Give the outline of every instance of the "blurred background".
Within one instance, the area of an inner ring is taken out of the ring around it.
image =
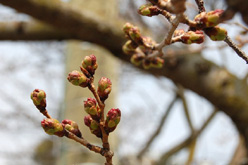
[[[113,89],[106,103],[106,110],[113,108],[119,108],[122,113],[122,119],[116,131],[110,137],[111,148],[115,151],[114,164],[152,164],[162,158],[166,160],[167,164],[216,164],[221,165],[227,164],[231,161],[239,142],[239,134],[229,117],[221,112],[215,113],[215,107],[205,99],[192,92],[181,87],[164,77],[158,77],[142,72],[131,65],[114,58],[109,51],[100,46],[87,42],[75,40],[68,40],[64,41],[0,41],[0,114],[0,164],[12,165],[17,164],[23,165],[36,164],[57,164],[61,165],[94,163],[100,165],[104,161],[102,157],[67,139],[47,135],[40,126],[43,116],[37,111],[30,98],[30,93],[36,88],[45,90],[47,94],[48,111],[55,118],[62,120],[66,118],[71,119],[79,123],[82,134],[86,139],[94,144],[101,145],[100,141],[93,136],[83,123],[84,116],[83,101],[93,95],[87,90],[70,85],[66,78],[69,72],[79,68],[81,61],[86,55],[95,54],[99,63],[96,80],[103,76],[110,78],[113,84]],[[128,0],[124,1],[112,0],[105,1],[99,0],[90,1],[82,0],[64,0],[64,3],[88,12],[94,16],[109,22],[125,20],[144,27],[143,31],[149,33],[156,41],[160,41],[166,33],[169,23],[162,17],[151,18],[138,16],[137,11],[138,7],[146,2],[145,0]],[[212,42],[207,39],[204,45],[192,45],[189,49],[195,50],[200,49],[203,57],[227,69],[240,78],[245,78],[248,70],[244,61],[233,53],[233,51],[222,42]],[[10,8],[0,5],[0,23],[28,21],[33,19],[27,15],[19,13]],[[220,26],[227,28],[231,38],[236,38],[237,43],[241,37],[240,32],[245,30],[240,26],[231,23]],[[207,11],[219,8],[225,9],[226,5],[224,1],[205,0]],[[192,126],[197,129],[202,130],[197,138],[185,142],[191,133],[187,118],[189,115]],[[192,19],[198,12],[194,1],[190,0],[187,3],[187,15]],[[229,22],[244,24],[238,14]],[[164,50],[169,51],[174,48],[183,50],[185,48],[179,43]],[[176,98],[177,92],[181,93],[181,99]],[[248,47],[244,44],[242,49],[247,52]],[[205,127],[201,127],[209,120]],[[187,28],[183,24],[181,28]]]

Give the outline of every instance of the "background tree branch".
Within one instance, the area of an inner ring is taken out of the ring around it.
[[[220,67],[213,63],[202,58],[200,54],[182,55],[175,55],[166,57],[165,67],[161,69],[150,69],[148,72],[157,76],[166,76],[176,83],[178,83],[204,97],[219,109],[226,113],[233,121],[242,135],[245,137],[246,145],[248,149],[248,104],[247,100],[248,96],[248,88],[247,83],[229,72],[225,69]],[[100,45],[106,48],[113,53],[113,55],[124,61],[129,61],[129,57],[122,53],[122,45],[125,41],[124,35],[121,30],[121,24],[108,23],[90,15],[89,13],[80,12],[59,1],[41,0],[21,0],[23,1],[15,0],[0,0],[2,4],[13,8],[20,12],[23,12],[60,30],[67,35],[71,36],[76,39],[92,42]],[[2,40],[5,37],[0,37]]]

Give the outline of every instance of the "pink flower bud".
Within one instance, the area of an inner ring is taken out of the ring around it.
[[[134,27],[130,29],[128,34],[129,34],[130,39],[135,42],[135,43],[139,45],[143,45],[143,41],[139,28],[134,26]]]
[[[82,67],[88,71],[91,75],[94,75],[95,71],[96,70],[98,66],[95,55],[91,54],[93,55],[87,56],[86,56],[82,62]]]
[[[131,23],[127,23],[123,26],[123,30],[126,35],[130,35],[129,34],[130,29],[134,27]]]
[[[197,15],[194,20],[195,20],[195,22],[203,26],[203,28],[213,27],[219,24],[220,18],[223,13],[223,10],[218,9],[213,11],[212,11],[205,13],[207,12],[203,12]]]
[[[152,66],[152,61],[148,59],[146,59],[142,61],[142,65],[144,69],[150,69]]]
[[[98,116],[98,111],[97,104],[96,100],[92,98],[88,98],[87,101],[84,101],[84,107],[86,112],[92,116]]]
[[[110,79],[103,77],[99,80],[98,85],[98,87],[97,92],[101,100],[103,101],[107,99],[109,94],[111,91],[112,84],[110,80]]]
[[[70,82],[74,85],[76,86],[87,87],[89,82],[89,79],[82,73],[76,70],[73,71],[69,73],[67,78],[69,82]]]
[[[142,62],[143,61],[145,56],[137,53],[138,54],[134,54],[131,58],[130,60],[132,64],[137,65],[135,66],[139,66]]]
[[[44,111],[46,108],[46,94],[43,90],[37,89],[35,89],[31,94],[31,99],[32,99],[34,104],[40,111]]]
[[[64,129],[62,125],[58,120],[51,118],[47,118],[41,121],[41,125],[46,133],[50,135],[55,135],[60,137],[64,136],[65,132],[64,133]]]
[[[107,133],[109,133],[115,130],[116,127],[120,121],[121,117],[121,111],[118,109],[114,109],[114,108],[110,110],[107,114],[106,120],[105,123],[105,128]]]
[[[176,37],[181,36],[185,34],[185,31],[182,29],[178,29],[174,31],[174,37]]]
[[[227,35],[227,31],[225,29],[218,26],[214,26],[216,27],[208,28],[204,29],[205,33],[209,36],[211,40],[216,41],[221,41],[225,40],[225,39]]]
[[[152,66],[154,68],[162,68],[164,63],[164,60],[163,59],[159,57],[156,57],[151,60]]]
[[[144,16],[147,16],[152,17],[152,16],[161,14],[161,10],[156,6],[154,6],[151,4],[145,4],[139,7],[141,8],[138,9],[138,13]]]
[[[189,44],[195,43],[199,44],[203,42],[204,40],[204,33],[202,31],[196,30],[198,31],[189,31],[184,34],[181,38],[182,43]]]
[[[136,48],[137,48],[138,45],[132,41],[130,40],[129,40],[123,45],[122,49],[125,54],[130,55],[128,54],[133,54],[134,53]]]
[[[86,126],[88,126],[91,131],[92,134],[96,135],[96,136],[101,138],[102,137],[101,128],[100,130],[99,123],[97,121],[93,120],[91,116],[89,115],[84,117],[84,122]]]
[[[78,127],[78,124],[75,122],[71,120],[66,119],[62,121],[62,125],[64,128],[66,130],[74,134],[79,137],[82,137],[82,135]]]
[[[147,47],[150,51],[150,49],[155,47],[156,43],[156,42],[149,37],[143,37],[142,39],[143,41],[143,45],[140,45],[139,48],[144,52],[145,52],[147,51]]]

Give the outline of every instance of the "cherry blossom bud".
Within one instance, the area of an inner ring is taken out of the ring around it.
[[[128,54],[133,54],[134,53],[136,48],[137,48],[138,45],[132,41],[130,40],[129,40],[123,45],[122,49],[124,53],[130,55]]]
[[[142,65],[144,69],[149,69],[153,66],[152,61],[148,59],[144,59],[142,62]]]
[[[143,45],[143,41],[140,31],[138,27],[134,26],[134,27],[130,29],[128,34],[129,34],[130,39],[135,42],[135,43],[139,45]]]
[[[198,31],[189,31],[184,34],[181,38],[181,41],[186,44],[190,44],[195,43],[199,44],[203,42],[204,40],[204,35],[202,31],[196,30]]]
[[[178,29],[174,31],[174,37],[176,37],[181,36],[185,34],[185,31],[182,29]]]
[[[151,62],[152,62],[152,67],[155,68],[162,68],[164,63],[164,60],[163,59],[159,57],[154,57],[156,58],[153,58]]]
[[[116,109],[112,108],[114,109],[109,110],[106,117],[105,126],[106,132],[109,133],[115,130],[116,127],[120,121],[121,117],[121,112],[118,108]]]
[[[155,15],[159,15],[161,12],[161,10],[156,6],[151,5],[153,4],[145,4],[141,6],[140,7],[138,11],[138,13],[144,16],[148,16],[151,17]]]
[[[78,124],[75,122],[71,120],[66,119],[62,121],[62,125],[64,128],[66,130],[74,134],[79,137],[82,137],[82,135],[78,127]]]
[[[205,33],[209,36],[211,40],[216,41],[222,41],[226,38],[227,34],[227,31],[225,29],[218,26],[214,26],[216,27],[208,28],[204,29]]]
[[[88,71],[91,75],[94,75],[95,71],[96,70],[98,66],[95,55],[91,54],[93,55],[87,56],[86,56],[82,62],[82,67]]]
[[[56,119],[51,118],[47,118],[41,121],[41,125],[46,133],[50,135],[55,135],[60,137],[64,136],[65,132],[64,133],[64,129],[61,123]]]
[[[67,78],[69,82],[70,82],[74,85],[76,86],[87,87],[89,82],[89,79],[82,73],[76,70],[73,71],[69,73]]]
[[[100,127],[98,122],[92,119],[93,118],[89,115],[84,117],[84,122],[86,126],[88,126],[92,133],[96,135],[98,137],[102,137],[102,135]]]
[[[149,37],[144,37],[142,38],[143,42],[143,45],[140,45],[139,47],[144,53],[147,49],[145,48],[149,48],[150,49],[155,47],[156,43],[156,42]]]
[[[129,34],[130,29],[134,27],[135,26],[130,23],[126,23],[123,27],[123,30],[126,35],[130,35]]]
[[[98,87],[97,92],[101,100],[103,101],[107,99],[109,94],[111,91],[112,84],[110,80],[110,79],[103,77],[99,80],[98,85]]]
[[[92,98],[88,98],[87,101],[84,101],[84,107],[86,112],[92,116],[98,115],[98,111],[97,104],[96,100]]]
[[[203,12],[197,15],[194,20],[195,20],[195,22],[203,26],[203,28],[213,27],[219,24],[220,18],[223,12],[223,10],[219,9],[212,11],[205,13],[207,12]]]
[[[46,108],[46,94],[43,90],[37,89],[35,89],[31,94],[31,99],[32,99],[34,104],[40,111],[44,111]]]
[[[145,56],[137,53],[138,54],[134,54],[131,58],[130,60],[132,64],[137,65],[135,66],[139,66],[142,62],[143,61]]]

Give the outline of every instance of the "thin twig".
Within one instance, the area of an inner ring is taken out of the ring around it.
[[[40,112],[46,117],[51,119],[52,118],[49,114],[47,110]]]
[[[178,85],[178,91],[177,91],[180,98],[181,98],[183,105],[184,112],[189,126],[192,134],[194,131],[194,129],[189,113],[188,105],[184,94],[184,90],[182,86]]]
[[[162,50],[166,45],[170,45],[172,41],[172,37],[182,18],[183,18],[183,14],[177,14],[175,18],[172,19],[172,16],[171,19],[171,27],[167,35],[163,40],[163,41],[155,46],[154,51],[152,54],[148,55],[147,59],[148,58],[152,58],[158,56],[162,54]]]
[[[241,135],[239,135],[239,143],[238,143],[233,155],[231,160],[230,161],[229,165],[230,163],[230,165],[235,164],[246,164],[248,163],[246,159],[247,151],[245,147],[244,137]]]
[[[67,134],[66,137],[67,137],[81,144],[90,150],[100,154],[106,158],[106,162],[105,165],[112,165],[112,158],[114,154],[112,151],[108,150],[105,149],[98,146],[93,145],[88,142],[88,141],[83,138],[80,138],[75,135],[72,133],[66,130],[65,130]]]
[[[202,0],[195,0],[196,3],[198,7],[199,11],[199,13],[204,12],[206,11],[204,5],[204,1]]]
[[[163,154],[162,155],[160,159],[157,163],[158,165],[162,164],[166,164],[166,162],[168,159],[168,158],[182,149],[186,147],[201,134],[206,127],[214,117],[216,115],[217,111],[216,108],[208,118],[206,121],[198,131],[196,131],[186,139],[185,140],[174,147],[167,152]]]
[[[150,146],[151,144],[154,140],[159,134],[160,133],[165,122],[173,106],[177,100],[178,98],[178,96],[176,95],[167,108],[167,109],[165,113],[161,119],[160,123],[159,124],[159,125],[156,130],[152,135],[144,146],[144,148],[138,153],[137,157],[140,159],[144,154]]]
[[[248,65],[248,58],[244,52],[233,42],[229,36],[227,36],[224,41],[236,52],[239,56],[245,60]]]
[[[66,137],[67,137],[81,144],[90,150],[100,154],[104,156],[103,149],[103,148],[90,144],[88,141],[83,138],[80,138],[72,133],[66,130],[65,130],[67,134]]]
[[[197,139],[194,139],[191,143],[188,148],[189,148],[189,152],[188,159],[186,163],[186,165],[191,165],[193,161],[195,152],[196,144]]]
[[[108,139],[108,135],[105,130],[105,125],[104,110],[105,106],[104,102],[102,102],[97,92],[96,91],[95,87],[93,83],[93,78],[88,86],[89,89],[93,94],[96,99],[98,104],[100,108],[100,112],[101,114],[100,123],[99,125],[101,130],[102,136],[102,138],[101,139],[103,144],[102,145],[104,150],[109,151],[110,151],[110,145]],[[105,165],[112,165],[112,156],[110,157],[106,157],[105,155],[106,160]]]

